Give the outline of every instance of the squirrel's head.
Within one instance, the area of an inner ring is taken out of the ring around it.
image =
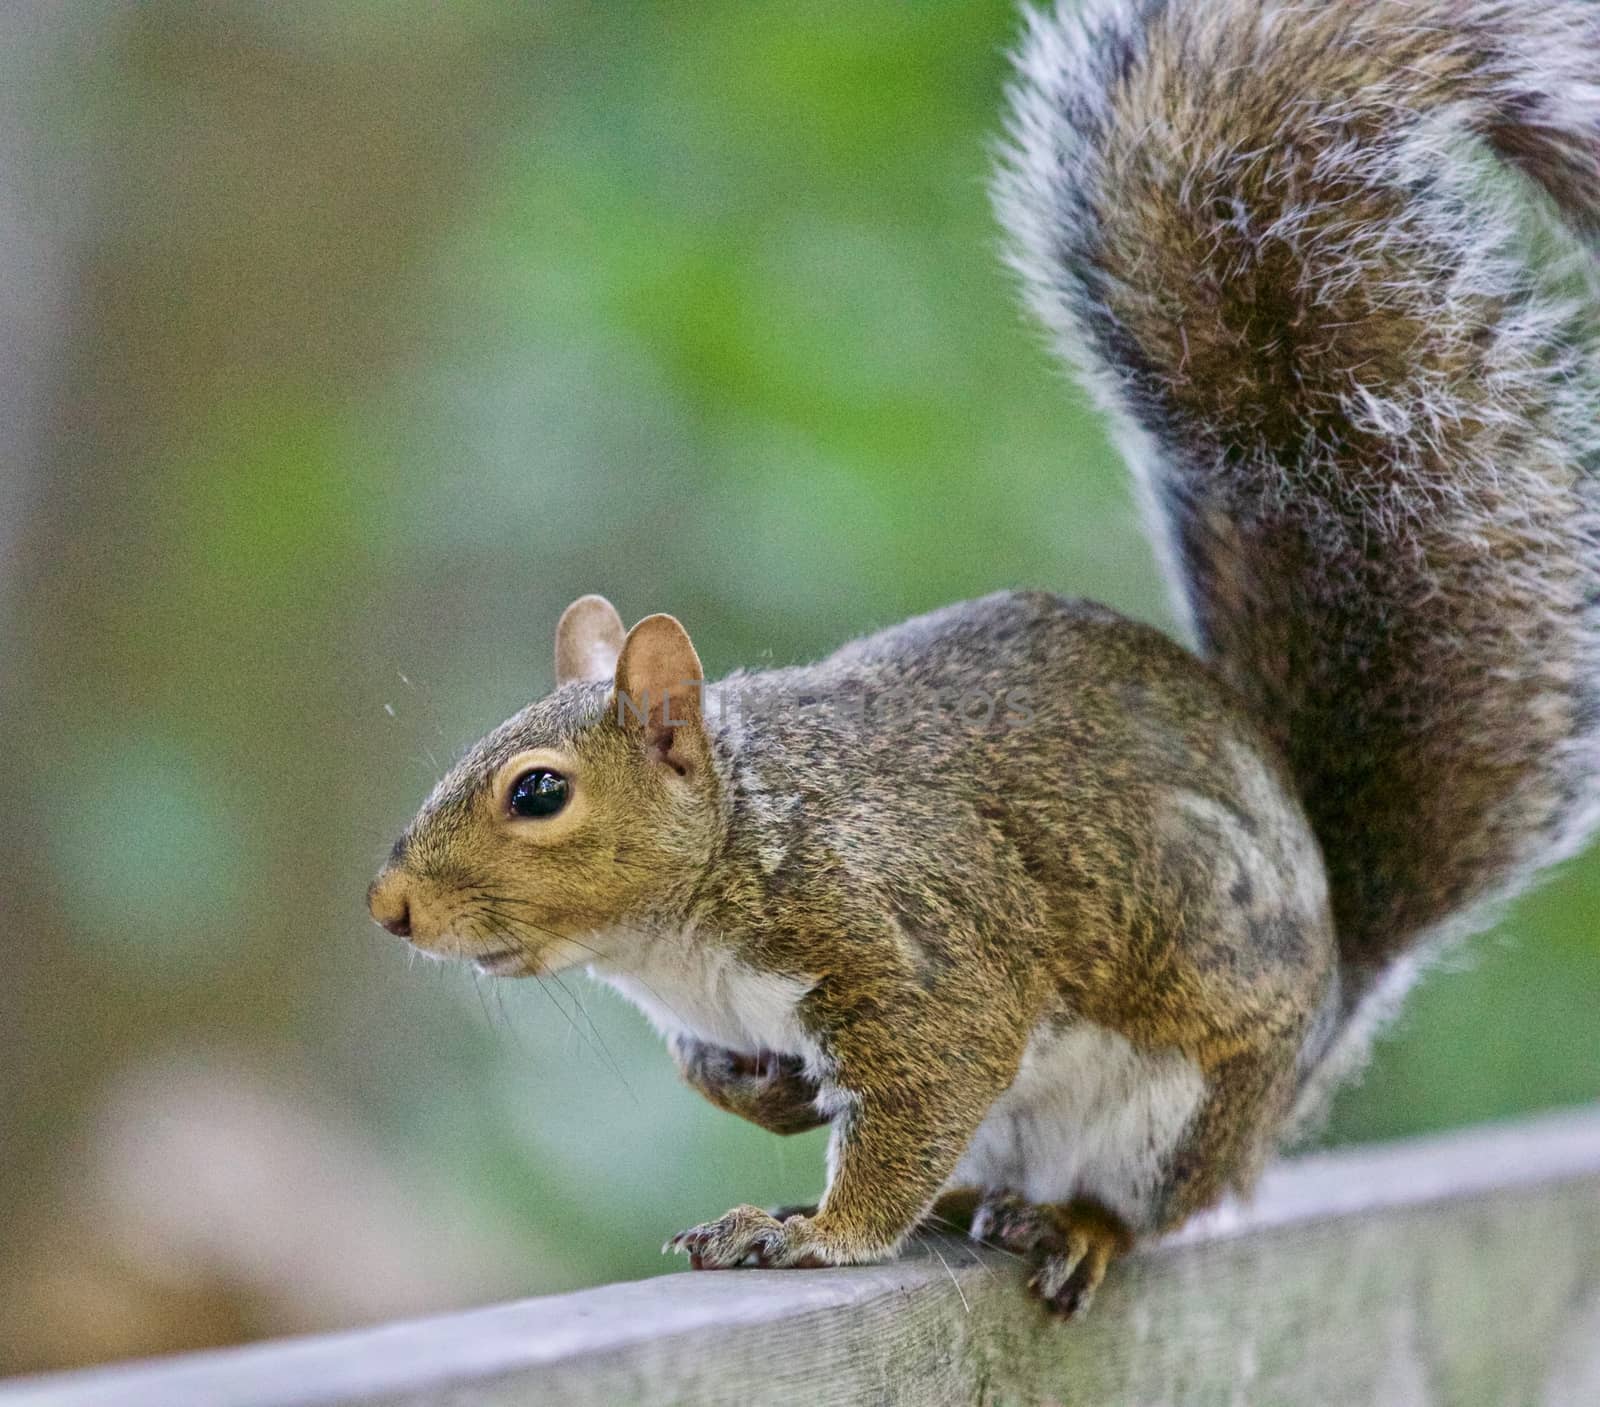
[[[702,669],[688,634],[671,615],[651,615],[625,634],[619,614],[605,598],[591,595],[576,600],[559,619],[555,644],[557,689],[511,718],[473,747],[436,787],[400,839],[368,892],[368,906],[376,922],[431,955],[469,960],[497,976],[544,973],[606,957],[643,934],[691,888],[717,846],[721,825],[720,787],[701,713]]]

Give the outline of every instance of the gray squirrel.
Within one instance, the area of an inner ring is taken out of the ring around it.
[[[1340,0],[1304,7],[1249,0],[1104,0],[1026,22],[996,198],[1030,302],[1116,422],[1196,651],[1091,604],[1020,592],[951,606],[853,643],[814,666],[739,675],[709,687],[684,627],[657,614],[629,629],[602,597],[577,600],[556,628],[557,687],[479,742],[429,796],[370,890],[373,917],[420,948],[509,976],[583,965],[633,999],[661,1028],[686,1079],[715,1104],[781,1133],[830,1124],[827,1190],[818,1208],[775,1214],[745,1205],[673,1239],[697,1267],[850,1265],[890,1255],[929,1216],[953,1216],[1035,1262],[1031,1288],[1060,1315],[1084,1309],[1114,1256],[1250,1185],[1277,1143],[1321,1105],[1429,951],[1586,839],[1600,799],[1599,362],[1591,315],[1558,299],[1460,149],[1473,140],[1525,175],[1580,239],[1600,235],[1600,8],[1574,0]],[[929,708],[891,722],[879,706],[890,697],[999,699],[998,708]]]

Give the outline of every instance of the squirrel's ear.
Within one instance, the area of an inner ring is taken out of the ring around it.
[[[624,641],[625,631],[619,614],[607,599],[590,593],[579,598],[565,609],[556,627],[555,644],[556,681],[558,686],[574,681],[599,682],[612,678]]]
[[[644,744],[657,758],[683,775],[705,754],[700,703],[704,672],[691,640],[681,624],[671,615],[657,614],[643,619],[628,633],[617,662],[612,706],[619,721],[640,731]]]

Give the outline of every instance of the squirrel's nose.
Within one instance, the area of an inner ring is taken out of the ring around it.
[[[386,871],[378,876],[369,889],[367,898],[369,911],[376,922],[392,934],[404,938],[411,936],[411,920],[409,902],[405,889],[403,876],[393,871]]]

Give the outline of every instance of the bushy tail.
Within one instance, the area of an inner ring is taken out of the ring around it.
[[[1600,796],[1600,371],[1585,309],[1552,294],[1505,195],[1471,153],[1485,146],[1541,186],[1570,227],[1589,237],[1600,231],[1600,6],[1585,0],[1339,0],[1290,6],[1274,0],[1121,0],[1031,18],[1021,53],[997,201],[1034,306],[1116,415],[1201,649],[1256,711],[1286,751],[1325,854],[1351,1006],[1401,957],[1576,847],[1591,829]]]

